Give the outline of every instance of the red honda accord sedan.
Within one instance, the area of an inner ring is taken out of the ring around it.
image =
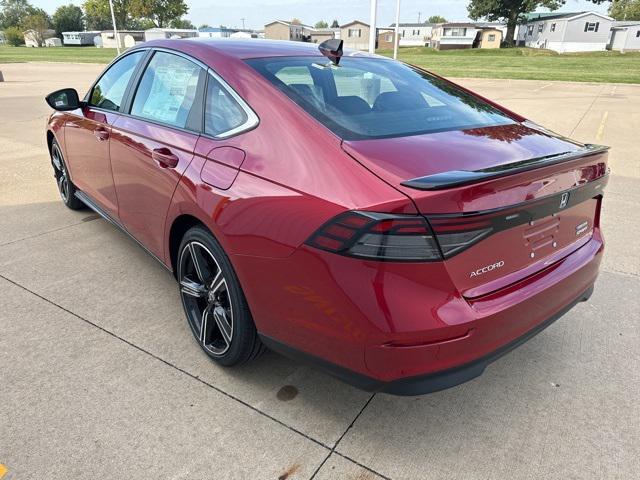
[[[445,389],[480,375],[488,364],[539,332],[592,293],[604,249],[599,223],[603,191],[608,178],[607,148],[566,139],[481,96],[427,71],[382,57],[344,50],[339,40],[318,45],[293,42],[194,39],[152,41],[130,49],[109,65],[81,100],[74,89],[57,90],[46,98],[54,110],[45,132],[62,201],[73,210],[86,205],[123,230],[175,275],[187,321],[200,347],[218,363],[229,367],[253,359],[266,347],[313,364],[363,389],[408,395]]]

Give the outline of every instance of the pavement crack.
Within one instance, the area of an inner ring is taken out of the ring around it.
[[[73,312],[53,301],[35,292],[0,273],[1,278],[21,289],[54,306],[93,327],[113,337],[143,353],[214,390],[230,399],[239,403],[266,418],[307,439],[319,446],[323,447],[331,452],[331,447],[316,439],[274,417],[267,413],[262,411],[239,398],[229,393],[168,361],[164,359],[120,336]]]
[[[83,224],[91,220],[87,220],[88,217],[86,217],[79,222],[67,225],[50,230],[33,235],[28,236],[13,240],[0,244],[0,248],[6,246],[14,244],[19,242],[36,238],[40,237],[63,230]]]
[[[572,137],[574,133],[581,124],[591,110],[593,106],[600,97],[601,94],[604,88],[604,86],[603,85],[595,96],[590,104],[572,130],[568,136]]]
[[[387,477],[365,465],[358,462],[351,458],[336,451],[336,449],[339,444],[353,426],[357,420],[368,406],[377,393],[373,393],[365,403],[349,425],[334,444],[330,451],[311,476],[309,480],[313,480],[328,460],[334,453],[339,456],[348,460],[366,470],[386,480],[392,480],[388,477]]]

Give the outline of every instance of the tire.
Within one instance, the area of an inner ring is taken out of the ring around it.
[[[245,363],[257,357],[265,350],[260,340],[241,286],[230,262],[220,245],[209,231],[202,226],[195,226],[186,232],[179,247],[177,262],[177,274],[180,294],[187,321],[197,342],[206,354],[219,364],[225,366],[233,366]]]
[[[54,170],[54,174],[58,188],[58,191],[64,204],[71,210],[79,210],[85,208],[85,205],[75,196],[76,188],[70,178],[62,152],[56,140],[54,139],[51,146],[51,162]]]

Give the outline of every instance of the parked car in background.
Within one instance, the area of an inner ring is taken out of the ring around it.
[[[414,395],[450,387],[479,375],[488,364],[542,330],[577,303],[590,297],[604,249],[599,220],[603,193],[608,177],[607,148],[566,139],[487,99],[427,71],[385,58],[342,50],[341,40],[316,45],[297,42],[186,39],[153,41],[132,48],[114,60],[81,100],[74,89],[63,89],[46,97],[54,110],[45,133],[62,201],[73,210],[87,205],[133,238],[175,275],[188,324],[203,351],[221,365],[238,365],[256,357],[265,346],[315,365],[364,389]]]

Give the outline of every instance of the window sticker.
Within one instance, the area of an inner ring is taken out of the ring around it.
[[[156,67],[154,71],[154,77],[150,93],[141,111],[142,116],[154,119],[160,122],[174,124],[177,122],[177,118],[187,96],[187,89],[195,85],[198,79],[197,68],[186,65],[180,65],[175,64],[161,65]]]

